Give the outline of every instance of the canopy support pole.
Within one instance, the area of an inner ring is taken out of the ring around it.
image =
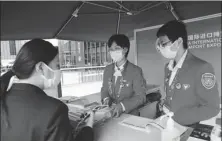
[[[152,8],[156,7],[164,3],[166,3],[166,1],[160,1],[162,2],[158,2],[154,4],[152,3],[146,6],[145,6],[140,10],[136,12],[137,13],[133,15],[137,15],[143,12],[147,11]]]
[[[107,6],[100,4],[99,4],[92,2],[88,1],[84,1],[85,3],[97,6],[109,9],[116,11],[120,11],[126,13],[127,13],[127,11],[120,9]]]
[[[118,1],[112,1],[115,3],[120,6],[120,10],[122,8],[129,12],[131,11],[123,5],[121,1],[121,3],[116,2]]]
[[[119,30],[120,26],[121,15],[120,10],[118,14],[117,26],[116,30],[116,34],[119,34]]]
[[[176,20],[180,21],[180,19],[178,15],[175,11],[173,6],[172,6],[171,2],[167,2],[166,5],[166,6],[170,11]]]
[[[65,22],[59,29],[53,37],[53,38],[57,38],[58,36],[70,22],[73,18],[73,17],[77,17],[79,15],[77,15],[79,11],[82,7],[84,4],[84,2],[80,2],[80,3],[77,7],[77,9],[76,7],[72,14]]]

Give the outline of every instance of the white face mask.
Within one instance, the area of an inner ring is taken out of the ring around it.
[[[48,70],[51,76],[53,77],[49,78],[45,77],[47,76],[42,75],[42,77],[44,81],[44,89],[47,89],[52,88],[58,86],[59,82],[60,84],[61,78],[61,71],[59,70],[54,70],[50,68],[50,67],[43,63]]]
[[[117,50],[119,51],[111,51],[110,53],[111,57],[114,62],[118,62],[123,59],[124,55],[123,56],[123,51],[121,50]]]
[[[174,59],[176,57],[179,47],[179,45],[175,43],[178,43],[176,41],[172,44],[164,47],[163,48],[160,44],[158,48],[160,52],[162,55],[163,56],[168,59]]]

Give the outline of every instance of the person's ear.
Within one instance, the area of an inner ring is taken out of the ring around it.
[[[38,62],[35,66],[37,72],[42,73],[43,73],[43,69],[44,71],[43,67],[43,63],[42,62]]]
[[[180,36],[178,39],[178,45],[179,45],[183,44],[183,40]]]
[[[160,53],[160,44],[159,39],[158,37],[155,43],[155,47],[158,53],[159,51]]]
[[[128,48],[126,47],[124,47],[123,52],[124,50],[124,54],[126,54],[128,52]]]

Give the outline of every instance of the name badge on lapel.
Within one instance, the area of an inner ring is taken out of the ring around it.
[[[188,84],[183,84],[183,89],[186,90],[191,86]]]
[[[120,79],[120,86],[118,94],[120,94],[123,87],[128,87],[129,85],[127,82],[127,80],[124,80],[123,77]]]
[[[179,83],[177,83],[176,86],[177,89],[181,89],[181,84]]]

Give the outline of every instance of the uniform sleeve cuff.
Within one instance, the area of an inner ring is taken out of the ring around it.
[[[123,111],[124,113],[126,109],[125,108],[125,107],[121,101],[120,103],[123,109]]]
[[[103,99],[103,103],[104,102],[108,99],[110,98],[108,97],[107,97]]]

